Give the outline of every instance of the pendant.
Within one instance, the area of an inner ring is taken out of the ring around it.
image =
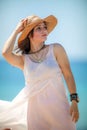
[[[39,63],[43,61],[41,60],[38,61]]]

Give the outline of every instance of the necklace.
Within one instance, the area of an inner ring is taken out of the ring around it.
[[[45,43],[39,50],[33,52],[29,52],[29,54],[33,54],[38,52],[44,48],[45,47]]]
[[[33,62],[40,63],[46,58],[46,55],[48,51],[48,47],[45,47],[45,45],[40,50],[30,54],[29,57]],[[45,48],[44,47],[45,47]],[[44,48],[44,49],[43,49]]]

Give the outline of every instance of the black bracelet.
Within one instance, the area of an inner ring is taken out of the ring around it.
[[[78,95],[77,93],[74,93],[70,94],[70,101],[75,100],[78,104],[79,100]]]

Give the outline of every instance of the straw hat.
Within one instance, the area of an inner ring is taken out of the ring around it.
[[[57,20],[55,16],[51,15],[47,16],[49,17],[43,18],[43,19],[35,15],[31,15],[33,16],[29,16],[27,17],[28,19],[27,25],[25,27],[18,39],[18,44],[22,44],[21,43],[27,36],[32,29],[37,25],[42,22],[46,22],[47,26],[48,34],[53,30],[57,23]]]

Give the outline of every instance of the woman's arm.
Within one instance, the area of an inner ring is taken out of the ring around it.
[[[4,47],[2,51],[2,54],[7,61],[14,66],[19,67],[21,69],[23,69],[23,65],[24,65],[22,56],[18,56],[12,53],[14,46],[17,35],[24,29],[24,24],[26,23],[26,19],[24,20],[23,20],[20,22],[19,23],[16,28],[5,43]]]
[[[59,44],[55,44],[54,47],[54,53],[57,61],[61,69],[65,80],[67,84],[68,89],[70,93],[71,94],[76,93],[76,86],[74,78],[71,70],[68,58],[66,53],[63,47]],[[73,100],[71,105],[70,112],[71,116],[72,114],[72,120],[74,120],[76,122],[78,120],[79,116],[78,106],[76,101]]]

